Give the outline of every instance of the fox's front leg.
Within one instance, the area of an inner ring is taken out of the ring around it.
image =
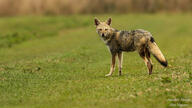
[[[110,72],[104,76],[111,76],[113,72],[115,67],[116,55],[117,54],[112,54],[112,58],[111,63],[112,61],[111,65]]]
[[[122,60],[123,56],[123,53],[121,52],[118,53],[119,65],[118,67],[119,71],[119,75],[123,74],[122,73],[122,66],[123,58]]]

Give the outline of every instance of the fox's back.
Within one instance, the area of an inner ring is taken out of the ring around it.
[[[138,48],[141,47],[141,46],[146,44],[148,40],[151,36],[150,32],[140,29],[136,29],[138,30],[124,31],[119,31],[119,33],[117,33],[117,42],[120,48],[119,49],[123,51],[134,51]]]

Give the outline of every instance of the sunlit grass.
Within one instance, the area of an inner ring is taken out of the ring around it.
[[[192,61],[192,50],[191,46],[192,38],[192,31],[189,29],[192,28],[191,15],[167,15],[163,14],[149,15],[146,14],[142,15],[135,14],[133,15],[97,15],[73,16],[67,17],[63,16],[53,17],[17,17],[6,19],[0,19],[1,35],[12,34],[18,31],[24,37],[33,32],[35,32],[40,36],[27,39],[17,43],[13,43],[11,47],[2,47],[0,51],[0,106],[6,108],[14,107],[19,108],[23,107],[27,108],[31,107],[50,108],[66,107],[73,108],[95,108],[102,107],[109,108],[126,107],[131,108],[135,107],[140,108],[154,108],[171,107],[170,104],[182,104],[186,103],[190,108],[191,102],[176,101],[178,102],[169,101],[169,99],[192,99],[192,75]],[[153,58],[154,68],[154,73],[150,76],[148,75],[147,70],[142,60],[137,53],[124,53],[123,72],[123,76],[118,76],[117,68],[112,77],[104,77],[105,74],[108,73],[110,65],[110,54],[108,50],[95,31],[95,28],[93,24],[93,18],[96,16],[104,21],[108,16],[112,17],[112,26],[118,29],[133,29],[140,28],[148,30],[153,34],[158,45],[168,60],[169,64],[169,68],[162,68],[158,62]],[[0,39],[0,43],[5,41]],[[50,33],[52,35],[45,35]]]

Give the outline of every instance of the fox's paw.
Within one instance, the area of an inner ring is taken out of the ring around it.
[[[122,74],[121,70],[120,72],[119,70],[119,76],[123,75]]]
[[[111,74],[106,74],[105,76],[107,77],[113,75]]]

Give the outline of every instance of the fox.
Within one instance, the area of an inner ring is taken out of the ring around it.
[[[109,19],[105,21],[101,21],[97,18],[94,18],[94,23],[96,27],[96,31],[101,38],[107,46],[110,52],[111,56],[111,65],[109,73],[104,76],[110,76],[113,74],[115,66],[116,58],[118,55],[118,62],[119,60],[118,68],[119,76],[123,75],[122,74],[122,68],[123,56],[123,52],[130,52],[137,51],[142,59],[143,59],[146,66],[148,70],[148,74],[151,75],[152,73],[153,68],[153,64],[151,58],[151,54],[155,57],[158,62],[164,67],[168,67],[168,63],[161,51],[157,45],[151,33],[147,31],[142,29],[128,30],[129,31],[123,30],[118,30],[111,27],[112,18],[107,18]]]

